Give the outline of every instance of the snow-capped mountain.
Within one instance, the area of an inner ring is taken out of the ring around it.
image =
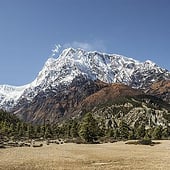
[[[61,85],[69,85],[76,76],[82,76],[89,79],[94,80],[98,79],[104,82],[109,83],[119,82],[128,85],[132,86],[134,88],[145,88],[154,82],[163,79],[170,79],[170,73],[166,70],[161,68],[151,61],[140,62],[136,60],[119,55],[115,54],[110,54],[95,52],[89,52],[79,49],[68,48],[64,50],[59,56],[49,58],[46,62],[43,68],[39,73],[36,79],[31,83],[27,85],[19,87],[12,86],[6,85],[0,85],[0,107],[4,109],[10,110],[12,108],[22,99],[27,99],[25,100],[30,101],[39,93],[47,89],[54,88]]]

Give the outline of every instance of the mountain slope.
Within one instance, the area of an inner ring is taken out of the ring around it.
[[[89,110],[98,120],[101,120],[98,122],[104,122],[104,123],[107,129],[109,127],[107,126],[113,127],[117,127],[122,120],[128,124],[129,126],[134,128],[138,127],[143,124],[144,124],[146,129],[160,125],[166,128],[170,125],[170,105],[169,105],[158,98],[154,97],[155,96],[143,95],[138,95],[136,96],[125,96],[119,97],[115,100],[111,102],[110,101],[108,102],[103,105],[98,106]]]
[[[81,118],[85,114],[89,112],[93,114],[93,115],[99,122],[103,124],[104,128],[116,128],[122,120],[127,123],[129,127],[136,128],[144,123],[146,129],[160,125],[166,128],[170,125],[170,104],[166,103],[161,99],[154,96],[144,94],[140,90],[136,90],[122,84],[114,84],[103,88],[99,91],[91,95],[85,99],[81,102],[78,108],[74,113],[75,117]]]
[[[34,97],[32,101],[29,102],[24,99],[19,102],[13,109],[13,113],[15,114],[22,119],[28,122],[37,123],[42,123],[45,119],[51,121],[49,122],[54,122],[59,121],[64,118],[65,118],[73,112],[81,101],[92,94],[109,85],[105,83],[98,80],[94,81],[85,78],[81,76],[74,78],[71,84],[67,86],[66,85],[62,85],[55,87],[51,87],[50,89],[46,89],[46,90],[39,93]]]
[[[119,83],[115,83],[103,88],[99,91],[87,97],[81,104],[81,106],[87,109],[95,107],[102,105],[106,103],[115,101],[119,98],[126,96],[135,96],[143,93],[142,92],[142,91],[131,88],[129,86],[122,84]]]
[[[28,88],[29,85],[22,86],[16,87],[17,86],[4,85],[0,85],[0,108],[4,109],[5,108],[6,110],[10,110],[11,109],[13,105],[17,104],[17,102],[21,95],[24,91],[27,87]]]
[[[170,103],[170,80],[162,80],[157,82],[156,82],[152,84],[149,88],[150,89],[145,90],[147,91],[145,92],[156,96],[163,99],[164,100]]]

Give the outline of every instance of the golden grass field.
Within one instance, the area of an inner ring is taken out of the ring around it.
[[[0,170],[87,170],[136,170],[170,170],[170,141],[164,140],[166,141],[160,141],[161,143],[154,146],[134,145],[128,145],[123,142],[110,143],[102,144],[67,144],[59,145],[55,144],[45,145],[42,147],[37,148],[29,147],[20,147],[12,148],[0,149]]]

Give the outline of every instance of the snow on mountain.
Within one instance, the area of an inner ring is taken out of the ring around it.
[[[0,107],[2,108],[9,109],[16,105],[19,100],[23,98],[29,101],[30,100],[37,95],[40,91],[45,90],[51,87],[56,87],[61,84],[67,85],[71,83],[74,78],[79,75],[82,75],[87,78],[94,80],[98,79],[105,82],[109,83],[120,82],[125,84],[130,85],[135,88],[145,88],[149,84],[160,79],[161,78],[170,79],[170,72],[157,66],[156,64],[148,60],[144,62],[140,62],[136,60],[119,55],[115,54],[110,54],[95,52],[89,52],[79,49],[67,48],[58,56],[54,59],[54,55],[47,60],[43,68],[39,73],[36,79],[31,83],[27,85],[19,87],[4,85],[0,85]]]
[[[14,105],[17,104],[17,100],[19,99],[21,95],[24,91],[25,89],[29,87],[29,85],[21,86],[16,87],[18,86],[2,85],[0,85],[0,108],[1,108],[5,109],[4,108],[8,110],[9,109]]]

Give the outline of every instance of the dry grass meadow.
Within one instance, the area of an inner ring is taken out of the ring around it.
[[[29,147],[20,147],[12,148],[0,149],[0,170],[113,170],[162,170],[170,170],[170,141],[159,141],[162,143],[154,146],[134,145],[128,145],[124,142],[120,142],[103,144],[67,144],[59,145],[55,144],[45,145],[42,147],[37,148]]]

